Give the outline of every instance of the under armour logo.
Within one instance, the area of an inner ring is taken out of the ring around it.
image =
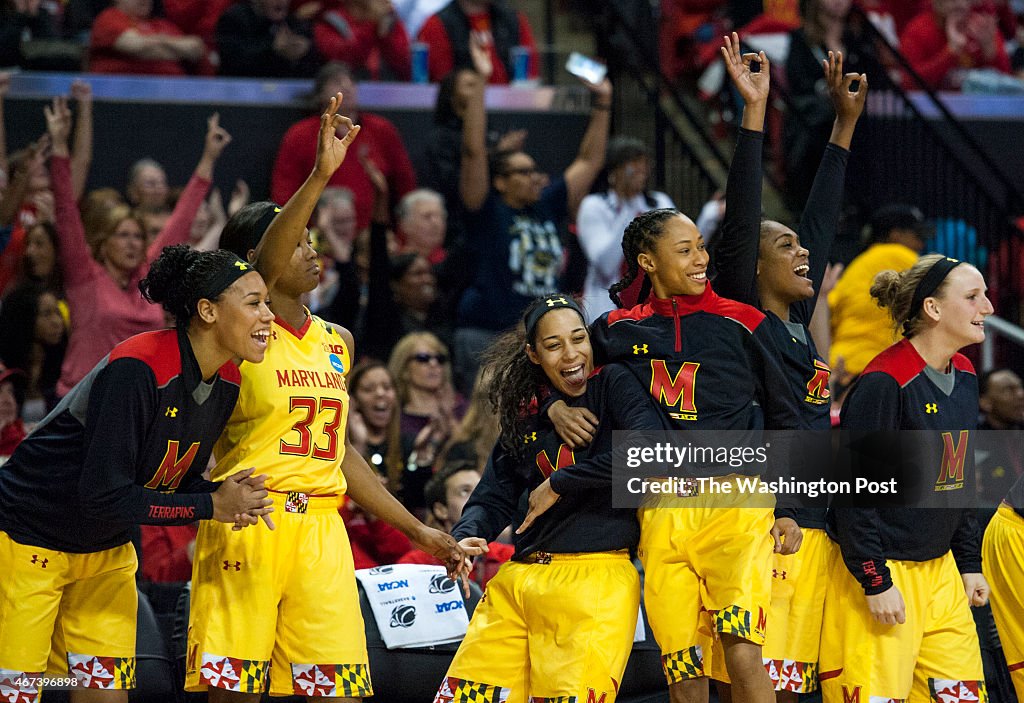
[[[773,574],[773,578],[777,578],[785,580],[787,576],[787,571],[779,571],[775,569],[772,569]]]
[[[235,261],[233,265],[241,271],[245,271],[249,269],[249,265],[241,261]]]
[[[549,307],[555,307],[556,304],[567,305],[569,304],[562,296],[557,298],[552,298],[546,299],[545,303]]]
[[[648,344],[642,344],[640,345],[633,345],[633,351],[634,355],[645,354],[649,353]]]
[[[925,410],[926,414],[938,414],[938,407],[936,403],[925,403]]]
[[[232,569],[236,571],[240,571],[241,563],[240,561],[230,562],[224,559],[222,569],[226,571]]]
[[[40,559],[39,555],[32,555],[31,563],[36,564],[40,564],[41,568],[45,569],[48,563],[48,558],[44,558]]]
[[[524,435],[524,445],[532,441],[537,441],[537,432],[531,432]]]
[[[175,418],[179,410],[175,407],[168,407],[165,412],[165,417]]]

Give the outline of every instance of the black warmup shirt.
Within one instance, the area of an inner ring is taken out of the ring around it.
[[[201,479],[212,450],[236,403],[241,375],[233,362],[224,365],[209,384],[204,382],[186,334],[170,330],[140,334],[120,344],[82,380],[18,447],[0,471],[0,528],[18,543],[75,553],[92,553],[128,543],[132,524],[178,525],[213,517],[211,492],[219,485]]]
[[[778,352],[765,323],[765,315],[751,306],[718,296],[709,283],[699,296],[675,296],[665,299],[653,297],[632,309],[615,310],[601,316],[591,327],[591,340],[597,362],[622,362],[649,392],[676,429],[724,430],[789,429],[800,423],[800,410],[782,372]]]
[[[964,506],[975,491],[973,446],[969,436],[976,431],[978,407],[978,384],[972,364],[959,353],[952,358],[950,374],[942,375],[930,370],[908,339],[887,348],[868,365],[853,387],[842,408],[841,425],[846,432],[914,430],[900,435],[896,452],[885,451],[877,463],[906,478],[916,478],[924,491],[918,504]],[[829,510],[828,532],[839,545],[847,567],[870,596],[886,591],[892,584],[886,559],[926,562],[952,551],[960,573],[981,573],[980,532],[974,510],[966,507],[846,507]]]
[[[638,544],[639,532],[635,509],[612,509],[611,476],[613,430],[660,430],[669,429],[647,393],[622,365],[610,365],[597,370],[589,380],[586,391],[581,397],[564,399],[570,407],[587,407],[601,419],[596,435],[588,447],[574,451],[564,444],[546,417],[532,414],[526,434],[517,440],[523,443],[524,451],[516,455],[500,445],[494,451],[481,480],[471,496],[451,535],[457,540],[476,536],[492,542],[508,525],[519,526],[526,514],[528,494],[549,476],[561,499],[521,535],[514,535],[515,552],[513,560],[522,560],[537,551],[552,553],[585,553],[632,549]]]
[[[809,277],[814,291],[813,297],[790,305],[788,323],[769,311],[764,311],[766,330],[780,354],[781,368],[799,411],[799,423],[791,429],[830,430],[829,365],[817,350],[808,328],[814,311],[833,241],[837,232],[849,151],[831,143],[826,148],[799,224],[796,230],[802,246],[809,251]],[[720,233],[716,236],[711,264],[716,292],[722,296],[762,309],[757,286],[757,262],[759,258],[762,172],[761,165],[763,133],[740,129],[730,169],[726,194],[727,209]],[[791,513],[801,527],[825,528],[825,509],[801,509]]]

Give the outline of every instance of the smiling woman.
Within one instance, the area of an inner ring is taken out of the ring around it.
[[[530,303],[515,330],[502,336],[489,351],[485,370],[490,378],[490,401],[501,422],[501,440],[451,534],[467,545],[491,541],[510,524],[520,527],[514,536],[515,554],[487,584],[487,598],[478,606],[435,700],[452,702],[460,690],[493,691],[495,700],[595,700],[615,697],[630,649],[639,602],[638,573],[628,558],[640,535],[635,510],[614,510],[610,493],[612,430],[652,430],[666,428],[648,393],[628,370],[618,365],[606,366],[595,375],[590,340],[581,309],[568,295],[554,294]],[[602,418],[590,447],[572,452],[538,412],[538,405],[555,393],[573,407],[586,409]],[[522,510],[528,493],[530,512]]]
[[[45,109],[48,132],[53,144],[53,156],[50,165],[56,208],[56,230],[60,239],[56,249],[71,314],[69,345],[57,391],[62,396],[84,377],[94,365],[118,343],[133,335],[162,327],[165,319],[159,308],[146,302],[139,293],[137,285],[146,275],[149,265],[166,246],[187,241],[192,219],[209,187],[214,165],[232,137],[219,126],[216,115],[208,121],[203,153],[193,175],[168,222],[154,242],[146,248],[143,224],[125,207],[114,207],[89,251],[84,225],[73,194],[68,144],[71,128],[71,113],[64,98],[56,98]]]
[[[211,519],[242,527],[271,512],[263,480],[248,468],[215,485],[201,478],[215,443],[238,398],[240,377],[233,359],[262,362],[271,321],[264,281],[254,268],[226,252],[197,253],[182,245],[166,248],[139,285],[145,300],[159,304],[175,318],[176,329],[142,333],[116,346],[19,446],[0,472],[0,585],[0,668],[27,700],[35,700],[40,676],[71,677],[78,688],[99,688],[106,678],[109,690],[93,690],[89,699],[102,703],[124,703],[135,684],[136,554],[130,540],[133,525],[177,525]]]
[[[822,694],[825,701],[838,701],[859,682],[871,681],[870,695],[900,700],[928,695],[927,686],[979,691],[984,698],[985,684],[979,645],[970,607],[985,605],[990,590],[981,570],[981,536],[973,505],[975,485],[974,448],[968,444],[978,423],[978,384],[972,364],[958,350],[984,340],[984,319],[993,312],[982,274],[971,265],[939,255],[927,255],[905,272],[884,271],[877,276],[870,294],[888,311],[905,338],[874,357],[854,384],[842,408],[841,427],[856,432],[903,432],[899,454],[887,453],[883,465],[865,467],[882,475],[919,477],[935,490],[925,493],[928,509],[913,509],[920,501],[906,496],[896,507],[846,507],[829,511],[829,533],[841,548],[842,558],[833,560],[826,594],[821,645]],[[951,468],[952,457],[962,457],[959,468]],[[873,435],[875,445],[886,434]],[[913,449],[906,445],[913,436]]]

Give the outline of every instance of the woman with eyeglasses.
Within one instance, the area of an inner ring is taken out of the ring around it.
[[[400,430],[405,466],[399,486],[392,486],[408,509],[425,509],[423,490],[432,473],[431,468],[438,452],[450,435],[456,422],[465,412],[465,401],[452,386],[449,349],[431,332],[417,332],[406,335],[395,346],[390,356],[388,366],[396,382],[401,411]]]
[[[491,63],[484,49],[474,42],[471,46],[475,65],[486,70],[471,86],[463,118],[462,149],[459,189],[464,206],[467,244],[474,254],[470,265],[475,277],[460,299],[454,341],[459,389],[468,394],[478,369],[480,354],[500,332],[515,324],[533,298],[558,290],[566,252],[563,246],[561,222],[574,215],[604,165],[612,102],[612,85],[606,78],[599,84],[585,83],[592,96],[590,121],[582,137],[575,158],[564,171],[549,180],[532,156],[521,149],[500,151],[488,156],[485,137],[487,128],[483,93]]]

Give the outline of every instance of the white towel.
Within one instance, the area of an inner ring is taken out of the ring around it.
[[[355,571],[356,576],[366,593],[384,643],[388,649],[430,646],[460,641],[464,636],[469,622],[460,588],[447,577],[444,567],[413,564],[398,564]]]

